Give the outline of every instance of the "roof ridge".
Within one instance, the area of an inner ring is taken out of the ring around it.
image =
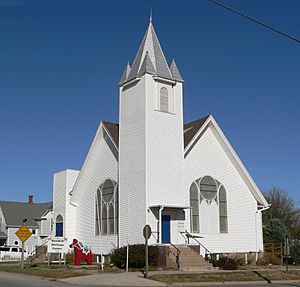
[[[209,118],[211,115],[210,114],[208,115],[203,117],[192,121],[184,124],[184,126],[186,126],[194,124],[201,121],[201,120],[205,120]]]

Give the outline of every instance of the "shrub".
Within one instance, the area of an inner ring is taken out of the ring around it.
[[[66,255],[66,262],[67,264],[75,262],[74,261],[74,253],[72,252],[68,252]]]
[[[278,256],[274,256],[273,254],[273,256],[267,253],[263,253],[265,254],[260,258],[257,260],[256,264],[261,266],[266,265],[272,264],[273,265],[281,265],[281,260]]]
[[[145,245],[141,244],[137,244],[139,245],[130,245],[129,248],[129,263],[128,261],[129,268],[143,268],[145,265]],[[119,268],[123,268],[123,270],[126,266],[126,252],[127,246],[115,249],[114,249],[111,255],[111,263],[112,263]],[[154,246],[149,246],[148,249],[148,257],[149,261],[148,261],[150,266],[157,266],[158,256],[158,248]]]
[[[296,264],[300,264],[300,243],[299,241],[295,241],[291,243],[290,251],[291,257],[291,263]]]
[[[285,225],[277,218],[272,218],[274,219],[270,219],[265,225],[264,230],[264,238],[265,242],[284,242],[286,235],[288,235],[288,231]]]
[[[236,270],[238,265],[238,261],[232,258],[224,257],[220,257],[218,261],[216,262],[216,266],[223,270]]]

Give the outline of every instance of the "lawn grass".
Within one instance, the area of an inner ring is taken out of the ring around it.
[[[276,280],[300,280],[300,271],[292,270],[287,274],[285,272],[277,270],[278,271],[251,271],[229,272],[231,271],[223,272],[195,273],[185,274],[158,274],[150,276],[149,279],[161,282],[170,284],[174,283],[193,282],[223,282],[246,281],[259,281],[271,283],[271,281]]]
[[[0,264],[0,271],[18,273],[26,275],[32,275],[42,277],[44,278],[59,279],[71,277],[82,276],[87,275],[90,273],[83,269],[78,269],[74,270],[72,267],[60,265],[52,265],[48,266],[47,264],[35,264],[37,263],[30,264],[26,264],[24,265],[24,269],[21,269],[21,265],[20,263],[16,264],[15,263],[3,264],[4,263]]]

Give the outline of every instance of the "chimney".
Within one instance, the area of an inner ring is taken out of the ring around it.
[[[28,204],[33,204],[33,195],[29,195],[28,198]]]

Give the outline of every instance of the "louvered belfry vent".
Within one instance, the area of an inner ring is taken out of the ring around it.
[[[167,88],[163,87],[160,90],[160,110],[165,112],[169,112],[169,103],[168,92]]]

